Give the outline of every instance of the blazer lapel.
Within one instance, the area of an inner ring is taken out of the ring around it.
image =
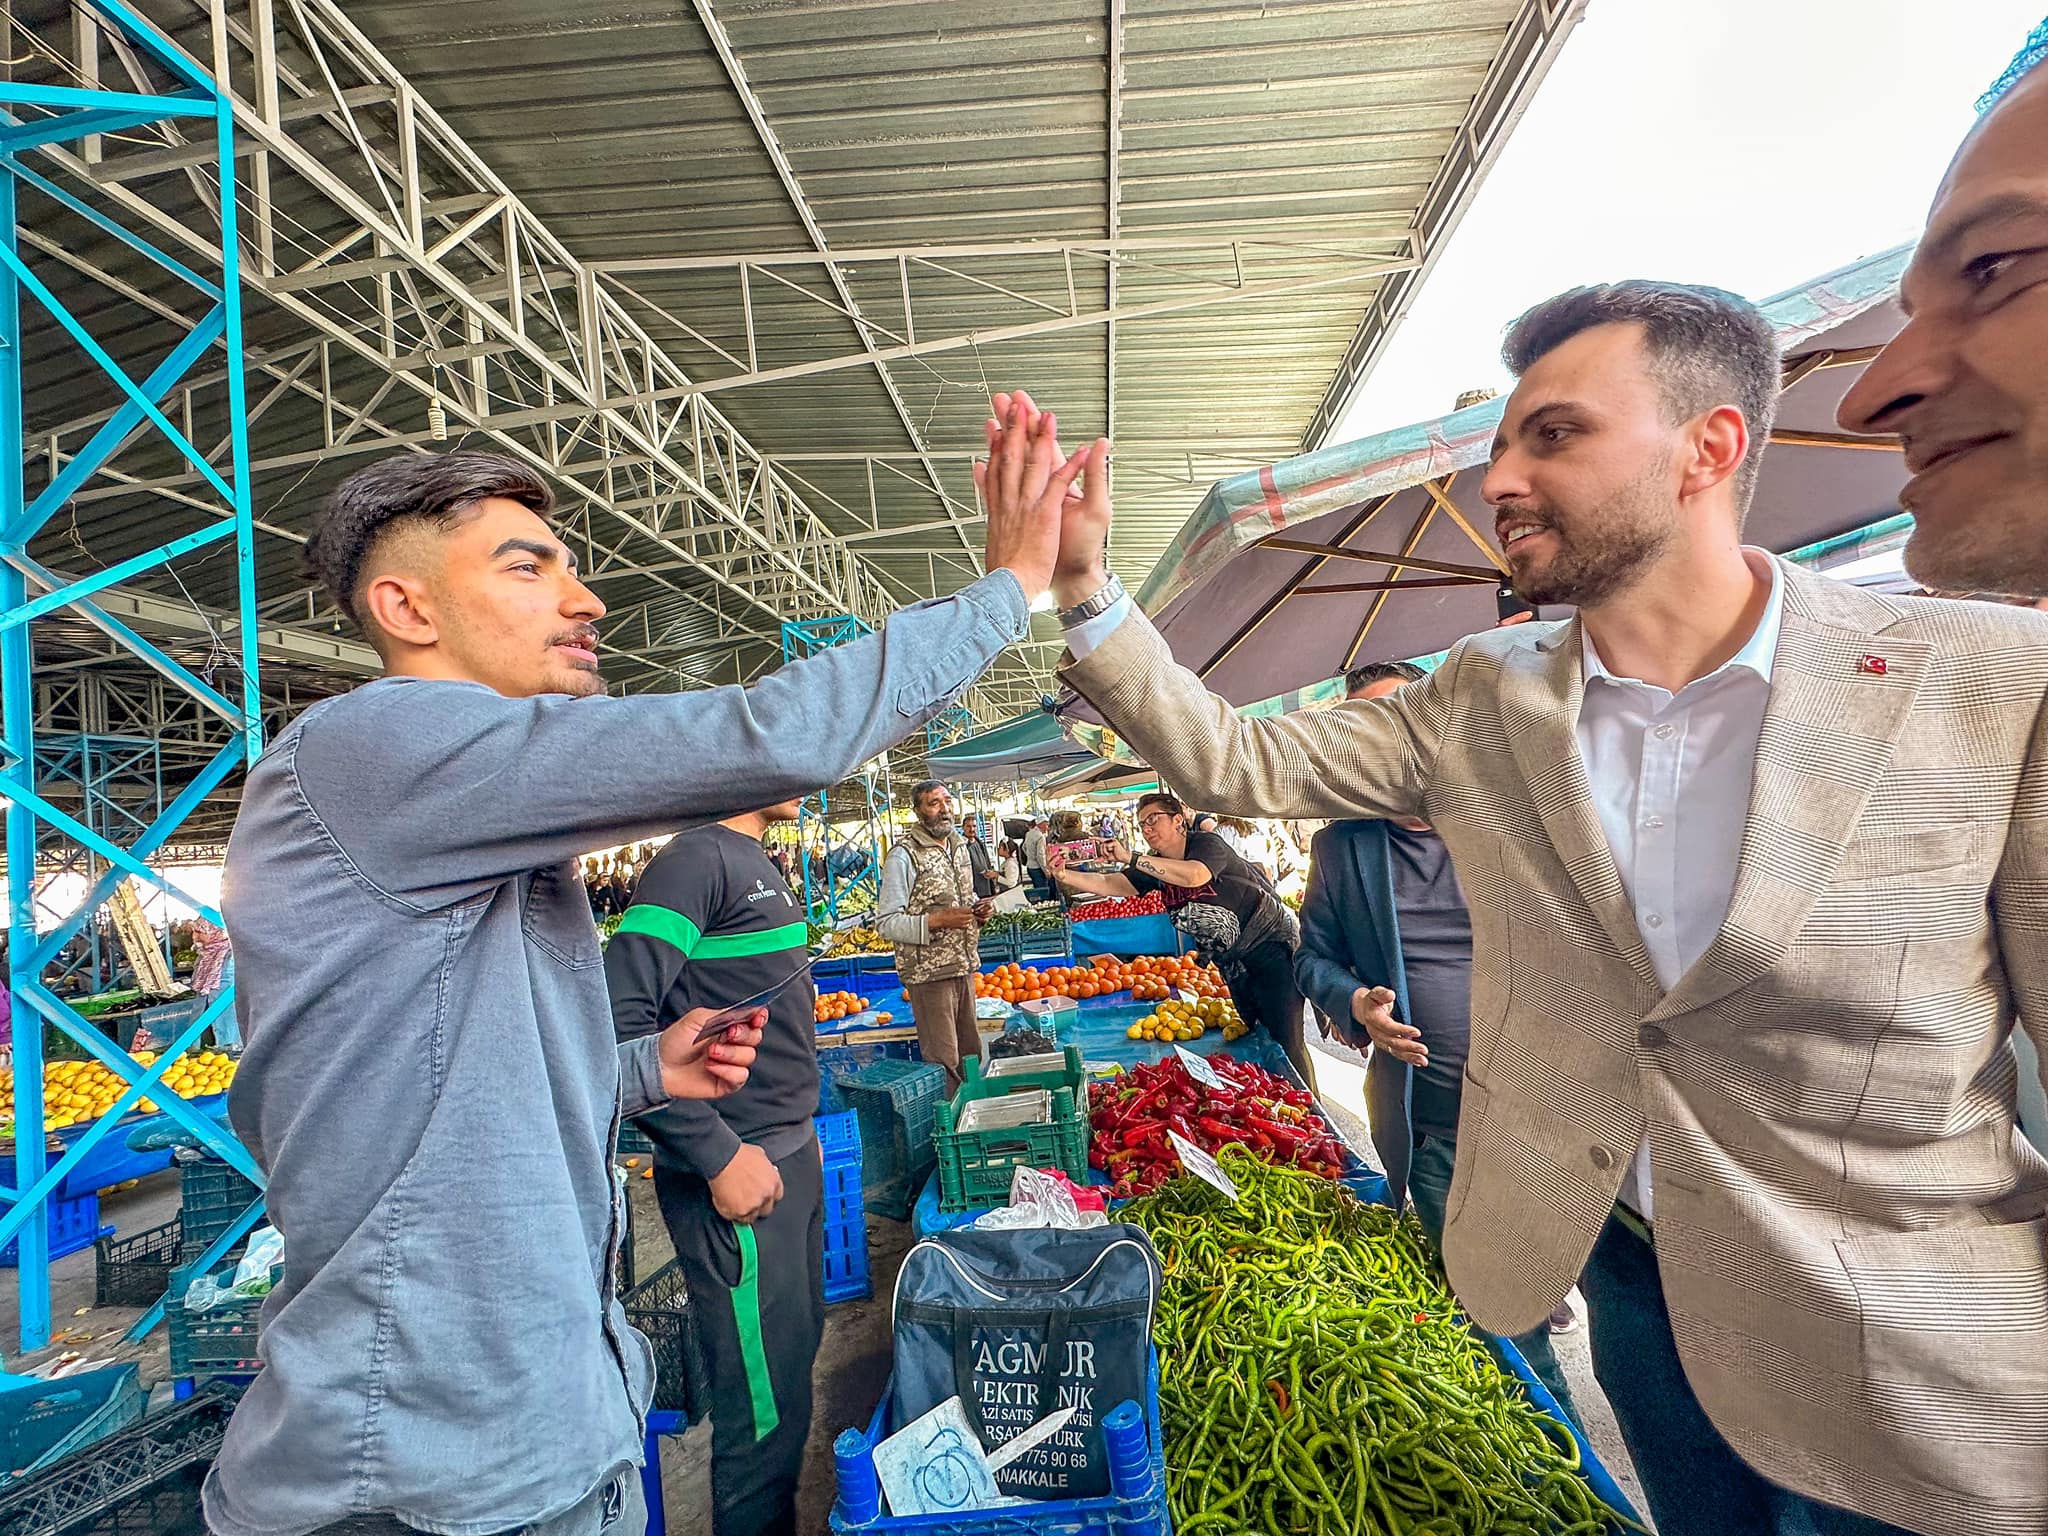
[[[1832,610],[1847,604],[1824,590],[1828,585],[1782,565],[1787,598],[1729,912],[1718,938],[1650,1015],[1652,1019],[1705,1007],[1756,980],[1782,958],[1831,880],[1873,791],[1885,773],[1935,651],[1930,642],[1885,636]]]
[[[1577,618],[1546,640],[1505,655],[1500,690],[1501,720],[1533,805],[1576,888],[1631,966],[1653,986],[1659,985],[1592,798],[1576,730],[1584,689],[1580,623]]]
[[[1403,960],[1400,946],[1392,884],[1389,843],[1384,822],[1375,822],[1363,828],[1350,844],[1356,859],[1365,920],[1382,974],[1388,979],[1386,984],[1400,994],[1399,1005],[1405,1017],[1407,1006]]]

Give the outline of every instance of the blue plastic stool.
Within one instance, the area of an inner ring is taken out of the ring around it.
[[[666,1435],[680,1435],[690,1426],[683,1413],[667,1410],[652,1410],[647,1414],[643,1464],[641,1475],[647,1515],[646,1536],[666,1536],[666,1528],[659,1446],[659,1439]]]

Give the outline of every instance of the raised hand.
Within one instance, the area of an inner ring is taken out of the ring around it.
[[[986,516],[985,562],[988,569],[1008,569],[1017,577],[1028,599],[1034,600],[1049,589],[1063,555],[1062,508],[1089,455],[1085,451],[1063,459],[1058,449],[1056,419],[1049,413],[1039,413],[1023,395],[1009,399],[1000,418],[989,423],[990,454],[986,463],[974,465],[974,479]]]
[[[1060,606],[1071,606],[1085,600],[1107,581],[1106,543],[1111,517],[1109,471],[1110,442],[1103,437],[1071,457],[1062,456],[1057,439],[1057,422],[1051,413],[1042,413],[1027,393],[997,392],[992,399],[993,414],[985,425],[992,467],[1001,448],[1018,430],[1049,429],[1052,434],[1051,454],[1068,466],[1080,461],[1078,476],[1066,479],[1056,564],[1050,584]],[[977,467],[977,486],[983,483],[984,471]]]

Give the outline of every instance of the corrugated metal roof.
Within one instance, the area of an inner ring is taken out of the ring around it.
[[[881,580],[891,600],[955,589],[979,568],[970,468],[990,387],[1024,387],[1058,412],[1070,440],[1110,430],[1118,441],[1116,564],[1139,579],[1212,481],[1292,453],[1325,428],[1531,92],[1584,0],[1024,0],[998,16],[956,0],[793,3],[789,0],[606,0],[595,14],[550,0],[349,0],[344,13],[309,0],[328,36],[356,27],[514,197],[576,258]],[[656,559],[632,546],[601,591],[632,616],[615,640],[686,684],[741,672],[775,654],[758,613],[748,641],[705,568]],[[252,297],[251,348],[280,362],[251,391],[279,397],[251,429],[259,461],[317,450],[333,417],[283,375],[310,337],[299,315]],[[359,459],[266,470],[258,479],[260,595],[288,608],[299,585],[294,544],[323,490]],[[108,494],[104,483],[42,553],[67,569],[113,560],[162,537],[168,510],[161,494]],[[341,167],[357,131],[388,160],[376,70],[363,54],[332,82],[362,98],[357,124],[306,108],[288,131]],[[110,391],[46,335],[30,408],[46,425],[110,405]],[[286,192],[281,174],[275,216],[281,268],[309,260],[351,225],[319,197]],[[176,329],[143,307],[71,281],[64,291],[145,357],[161,351]],[[204,6],[156,0],[144,9],[198,56],[212,56]],[[148,268],[80,225],[57,240],[159,295]],[[309,93],[330,67],[281,21],[278,60]],[[339,349],[323,361],[339,394],[368,398],[378,367]],[[128,183],[181,218],[202,213],[182,173]],[[68,24],[58,0],[15,6],[15,23],[55,44]],[[186,583],[201,601],[226,606],[232,589],[222,560]],[[180,470],[169,454],[141,447],[118,466],[147,480]],[[429,195],[454,185],[453,165],[420,164]],[[419,399],[400,390],[395,421],[418,435]],[[62,80],[61,47],[17,67]],[[1042,673],[1050,647],[1022,664]]]

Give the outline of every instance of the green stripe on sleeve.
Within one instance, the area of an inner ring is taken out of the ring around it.
[[[616,932],[621,933],[640,933],[667,943],[679,950],[687,958],[694,954],[702,940],[701,930],[689,919],[676,911],[650,903],[634,903],[625,913]]]
[[[809,939],[805,922],[797,921],[775,929],[728,934],[716,934],[703,937],[691,953],[695,959],[731,958],[768,954],[805,947]]]
[[[742,1358],[744,1363],[754,1423],[754,1437],[757,1442],[769,1436],[780,1424],[763,1338],[758,1285],[758,1253],[755,1235],[750,1225],[734,1225],[742,1260],[740,1284],[732,1289],[731,1297]]]

